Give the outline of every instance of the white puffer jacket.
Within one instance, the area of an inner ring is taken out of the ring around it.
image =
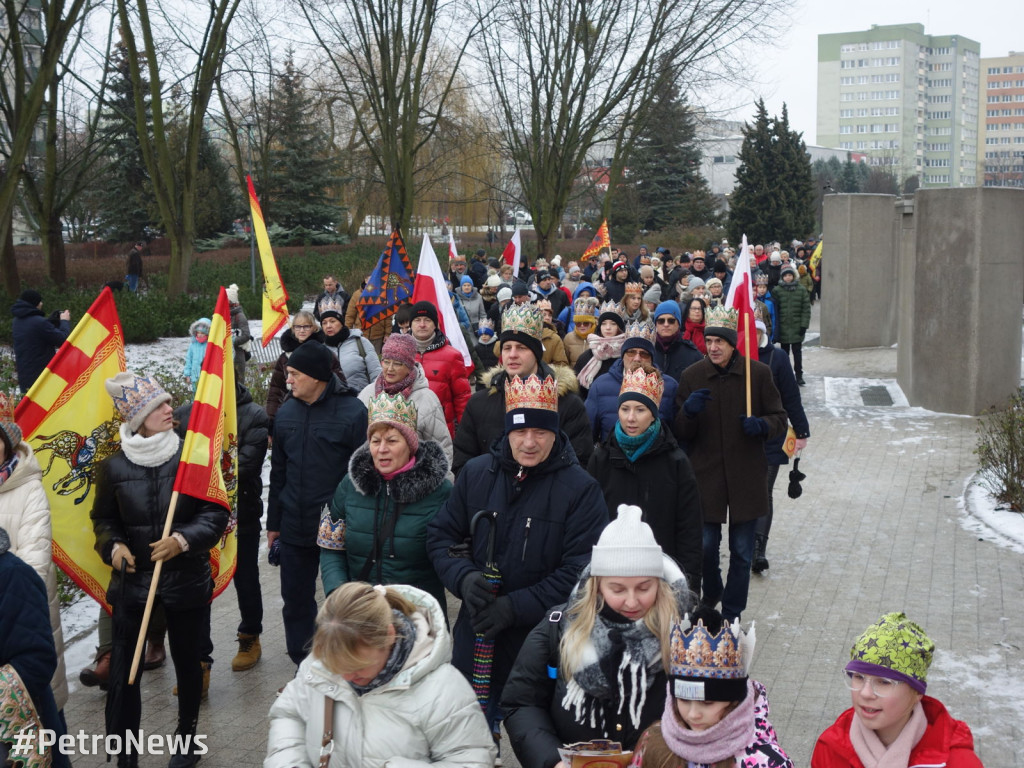
[[[452,768],[491,768],[497,751],[480,707],[468,682],[450,663],[452,647],[439,604],[429,594],[412,586],[393,586],[420,609],[412,617],[418,635],[405,667],[388,683],[359,697],[345,680],[329,671],[314,657],[309,655],[271,708],[267,758],[263,768],[312,768],[318,764],[322,741],[325,696],[335,699],[333,751],[329,768],[419,768],[430,765]]]
[[[51,684],[58,710],[63,709],[68,699],[68,688],[64,658],[64,644],[60,616],[55,567],[52,557],[52,534],[49,504],[43,488],[41,469],[32,448],[23,440],[16,449],[18,464],[14,472],[0,487],[0,528],[4,528],[10,536],[12,552],[34,569],[46,584],[50,619],[57,656],[58,665]]]
[[[434,440],[441,446],[447,460],[450,480],[455,481],[451,471],[453,456],[453,444],[451,435],[448,429],[443,407],[438,397],[429,387],[429,382],[420,363],[416,363],[417,374],[409,398],[417,408],[417,433],[421,440],[426,439]],[[359,399],[366,406],[374,395],[375,379],[359,393]]]

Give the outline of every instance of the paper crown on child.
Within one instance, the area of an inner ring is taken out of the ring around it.
[[[659,414],[659,409],[664,391],[664,380],[658,369],[648,373],[641,367],[631,371],[624,371],[618,401],[619,405],[628,400],[636,400],[648,407],[657,418]]]
[[[321,298],[317,305],[321,320],[328,317],[334,317],[339,320],[343,320],[344,302],[340,294],[335,296],[325,296]]]
[[[507,433],[517,429],[534,428],[546,429],[557,433],[559,429],[557,382],[551,375],[542,380],[535,373],[525,379],[515,376],[506,381],[504,389],[506,411],[505,424]]]
[[[494,324],[492,320],[488,319],[479,320],[477,331],[476,332],[477,336],[494,336]]]
[[[738,620],[730,624],[724,620],[720,630],[715,635],[709,631],[702,618],[698,618],[695,625],[688,614],[680,622],[673,624],[670,634],[669,674],[672,694],[675,698],[700,701],[741,701],[746,697],[748,671],[756,640],[753,623],[747,633],[742,632]]]

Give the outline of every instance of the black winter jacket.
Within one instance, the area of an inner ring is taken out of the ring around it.
[[[504,386],[508,377],[502,368],[495,368],[484,375],[484,388],[474,393],[467,403],[454,438],[453,472],[457,475],[471,458],[488,454],[497,440],[505,432],[505,413]],[[567,433],[580,464],[584,467],[593,451],[594,442],[590,425],[584,405],[577,393],[579,386],[576,377],[568,367],[559,365],[549,366],[541,361],[538,371],[540,377],[553,376],[557,379],[559,420],[561,432]]]
[[[641,508],[644,520],[651,528],[664,553],[677,562],[685,573],[690,589],[699,594],[701,585],[703,520],[697,484],[690,461],[666,425],[651,447],[634,463],[629,462],[617,441],[614,432],[597,448],[588,465],[588,471],[600,485],[612,520],[616,518],[619,504],[637,505]]]
[[[12,334],[19,388],[23,394],[31,387],[53,357],[56,349],[62,345],[67,338],[71,330],[69,321],[61,320],[58,327],[53,325],[43,311],[23,300],[19,299],[13,304],[11,311],[13,316]]]
[[[654,347],[653,363],[660,369],[664,375],[672,377],[678,383],[684,370],[691,365],[701,360],[703,356],[692,341],[682,338],[681,332],[679,337],[669,345],[668,350],[663,350],[656,340]]]
[[[797,438],[806,438],[810,436],[808,420],[802,405],[802,399],[788,355],[773,344],[758,349],[759,361],[770,367],[774,383],[779,391],[790,424],[792,425]],[[765,451],[769,466],[789,464],[789,458],[783,450],[783,444],[786,436],[782,435],[765,441]]]
[[[427,527],[427,552],[446,589],[461,598],[462,580],[471,573],[483,571],[486,563],[490,522],[481,521],[471,539],[469,522],[480,509],[497,513],[493,555],[503,579],[498,594],[510,596],[516,624],[500,634],[496,643],[492,682],[499,691],[527,634],[552,606],[565,602],[609,518],[599,486],[580,465],[564,431],[557,438],[548,459],[530,470],[522,482],[515,479],[518,468],[506,437],[496,444],[489,454],[471,459],[457,477],[451,496]],[[463,602],[454,630],[453,664],[468,677],[472,675],[474,636],[467,607]],[[465,542],[470,545],[467,557],[458,550]]]
[[[269,381],[266,407],[266,411],[272,423],[275,415],[289,393],[286,382],[287,374],[286,368],[290,354],[302,344],[294,336],[291,328],[287,328],[280,337],[280,345],[283,351],[276,362]],[[331,364],[332,371],[342,384],[347,384],[336,354]],[[317,341],[321,343],[325,343],[325,336],[321,330],[317,330],[305,341]]]
[[[331,498],[338,484],[346,473],[352,453],[366,441],[367,411],[355,392],[332,376],[318,401],[309,404],[290,396],[282,404],[274,420],[267,522],[267,530],[280,532],[282,542],[296,546],[315,547],[321,511]]]
[[[135,561],[136,572],[125,574],[124,594],[125,606],[130,610],[143,610],[156,564],[150,558],[150,544],[161,539],[181,452],[159,466],[146,467],[133,463],[120,449],[99,465],[94,503],[90,514],[96,538],[95,549],[109,566],[114,543],[120,542],[128,546]],[[171,530],[183,534],[190,549],[165,562],[161,574],[158,593],[165,606],[174,611],[200,607],[211,600],[213,586],[209,561],[209,551],[223,535],[228,522],[228,511],[218,504],[179,493]],[[120,603],[121,574],[113,571],[106,599],[112,605]]]

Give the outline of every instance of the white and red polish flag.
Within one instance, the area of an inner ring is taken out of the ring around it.
[[[459,257],[454,239],[453,232],[449,229],[449,249],[448,253],[449,261],[449,269],[450,269],[452,261]],[[454,290],[458,291],[458,286],[453,286]]]
[[[418,262],[412,298],[412,302],[428,301],[438,308],[438,314],[442,332],[446,335],[449,342],[463,357],[468,376],[474,368],[468,346],[462,332],[446,286],[446,279],[442,271],[428,236],[424,234],[420,257]]]
[[[504,249],[502,256],[504,262],[513,266],[513,275],[518,277],[519,268],[521,260],[522,252],[520,230],[517,228],[514,232],[509,242]]]
[[[758,360],[758,346],[754,315],[754,293],[752,276],[750,270],[750,251],[745,233],[742,237],[741,248],[734,271],[726,301],[726,306],[738,311],[737,339],[737,350],[743,355],[753,360]]]

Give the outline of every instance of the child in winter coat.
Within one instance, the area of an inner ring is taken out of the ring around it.
[[[945,766],[949,768],[981,768],[982,764],[974,751],[972,733],[966,723],[953,719],[940,701],[925,695],[927,674],[935,646],[920,626],[908,620],[904,613],[889,613],[864,631],[851,648],[851,660],[845,667],[845,683],[851,691],[852,705],[818,739],[811,761],[812,768],[865,768],[872,766],[903,768],[910,766]]]
[[[779,745],[775,731],[768,718],[769,708],[766,690],[762,684],[748,677],[748,669],[755,642],[753,627],[746,633],[740,632],[738,620],[730,626],[716,610],[702,607],[690,617],[673,627],[670,634],[668,693],[662,720],[644,732],[630,765],[656,768],[793,768],[793,763]]]
[[[187,383],[191,385],[194,395],[206,350],[210,330],[211,322],[209,318],[203,317],[192,323],[189,329],[189,333],[192,339],[187,350],[183,371],[183,375]]]

